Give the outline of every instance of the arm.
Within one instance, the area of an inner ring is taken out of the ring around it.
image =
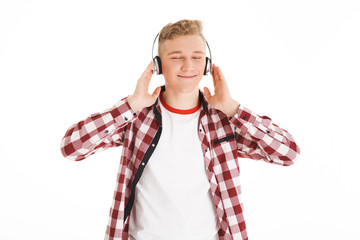
[[[300,151],[291,134],[272,123],[271,118],[264,116],[259,116],[232,99],[224,77],[219,67],[213,65],[213,81],[215,89],[215,94],[211,95],[209,89],[205,87],[203,93],[210,105],[230,116],[230,124],[231,122],[235,133],[235,139],[237,143],[239,157],[243,157],[255,159],[262,159],[267,162],[287,166],[292,165],[299,155]]]
[[[265,116],[259,116],[255,114],[250,110],[240,105],[235,116],[230,119],[235,133],[235,137],[237,144],[239,157],[249,158],[259,160],[261,159],[267,162],[284,166],[290,166],[297,160],[300,153],[300,150],[294,139],[290,133],[274,124],[272,122],[270,118]]]
[[[131,108],[126,98],[120,101],[110,109],[102,113],[93,114],[84,120],[72,125],[67,131],[61,142],[61,151],[63,156],[71,160],[78,161],[82,160],[96,152],[104,150],[108,148],[122,145],[124,141],[124,129],[126,125],[137,117]]]
[[[157,87],[152,94],[147,93],[152,74],[153,63],[151,62],[138,80],[134,94],[126,98],[122,99],[114,106],[110,109],[102,113],[94,114],[82,121],[75,124],[68,129],[62,140],[61,149],[63,156],[71,160],[79,161],[82,160],[98,151],[104,150],[111,147],[123,145],[125,136],[125,128],[127,124],[133,121],[137,118],[136,112],[151,105],[155,102],[161,91],[161,87]]]

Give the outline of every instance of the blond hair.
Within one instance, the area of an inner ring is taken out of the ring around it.
[[[174,23],[170,23],[165,26],[164,26],[159,34],[158,53],[160,56],[162,43],[166,40],[170,40],[180,36],[189,35],[197,35],[201,36],[205,43],[205,41],[206,41],[202,33],[203,27],[203,23],[199,20],[189,20],[183,19],[185,20],[181,20]]]

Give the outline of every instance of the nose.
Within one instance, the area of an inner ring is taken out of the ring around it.
[[[181,69],[182,71],[186,71],[193,70],[194,65],[191,59],[189,58],[184,58]]]

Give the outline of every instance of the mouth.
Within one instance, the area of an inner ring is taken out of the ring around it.
[[[177,75],[178,77],[188,79],[196,77],[198,75]]]

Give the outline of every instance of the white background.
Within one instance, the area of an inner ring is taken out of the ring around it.
[[[165,24],[186,18],[203,20],[204,33],[211,47],[214,63],[220,66],[230,87],[233,98],[260,115],[267,115],[278,125],[292,133],[301,149],[301,159],[292,167],[283,167],[240,158],[243,196],[249,238],[253,240],[272,239],[282,240],[315,239],[360,239],[359,219],[360,209],[359,173],[359,104],[360,56],[360,9],[357,1],[306,0],[300,1],[194,1],[91,1],[87,0],[39,1],[2,0],[0,4],[0,100],[1,107],[0,158],[0,239],[87,239],[103,239],[113,195],[121,148],[110,149],[96,154],[81,162],[72,162],[63,158],[59,149],[61,140],[68,127],[93,113],[103,111],[125,96],[132,94],[138,78],[151,60],[151,48],[155,36]],[[151,82],[150,91],[165,82],[161,77],[155,76]],[[211,77],[205,77],[201,84],[213,90]]]

